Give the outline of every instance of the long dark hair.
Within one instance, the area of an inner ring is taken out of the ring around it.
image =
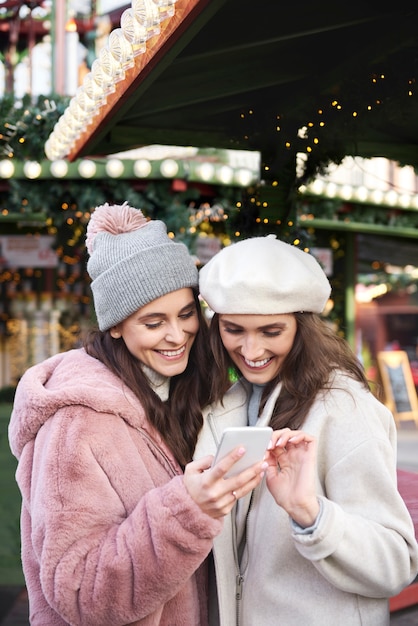
[[[276,430],[284,427],[297,428],[301,427],[318,393],[330,387],[333,372],[336,368],[342,370],[369,389],[368,382],[362,367],[346,340],[336,334],[324,320],[314,313],[295,313],[297,329],[293,345],[282,366],[278,375],[265,386],[262,401],[262,405],[280,380],[282,387],[272,414],[271,425]],[[222,343],[219,330],[219,316],[214,314],[210,327],[210,343],[213,354],[211,402],[220,402],[230,385],[230,369],[235,367]]]
[[[192,347],[187,367],[183,373],[173,377],[170,382],[170,392],[168,401],[163,403],[151,388],[138,360],[130,353],[123,340],[112,338],[109,331],[92,330],[87,336],[84,345],[88,354],[102,362],[132,390],[143,406],[148,419],[161,435],[183,468],[192,458],[198,435],[203,423],[202,408],[208,403],[211,385],[210,381],[208,325],[202,313],[197,293],[193,290],[199,322],[199,329]]]

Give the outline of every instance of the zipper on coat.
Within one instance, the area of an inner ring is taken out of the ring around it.
[[[236,626],[239,626],[240,603],[242,596],[242,589],[244,578],[240,570],[240,565],[238,553],[237,537],[236,520],[236,511],[237,507],[236,504],[231,512],[232,537],[233,545],[233,550],[236,573],[235,583],[235,599],[236,621]]]
[[[244,526],[243,545],[241,550],[237,543],[237,539],[236,516],[238,503],[234,506],[232,518],[232,525],[234,553],[234,558],[237,572],[236,577],[235,601],[236,605],[236,626],[240,626],[240,605],[242,597],[244,578],[243,571],[245,571],[245,566],[243,569],[241,561],[245,551],[245,547],[247,543],[247,527],[249,514],[252,508],[254,497],[254,489],[251,493],[250,499],[245,517]]]
[[[242,595],[242,587],[244,579],[245,578],[241,575],[243,574],[238,574],[236,578],[236,591],[235,595],[236,605],[236,626],[239,626],[240,619],[239,616],[239,605]]]

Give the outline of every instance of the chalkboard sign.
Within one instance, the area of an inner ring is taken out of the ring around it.
[[[407,353],[404,351],[384,351],[378,353],[377,358],[378,368],[384,391],[385,403],[393,413],[397,421],[403,420],[404,421],[415,420],[418,426],[418,400]]]

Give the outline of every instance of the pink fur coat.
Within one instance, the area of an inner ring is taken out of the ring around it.
[[[222,523],[203,514],[188,494],[183,483],[181,470],[170,452],[150,425],[138,400],[103,364],[80,349],[57,355],[28,370],[18,385],[9,430],[9,439],[12,452],[18,459],[17,480],[23,499],[21,525],[23,567],[30,600],[31,626],[60,626],[67,624],[82,626],[206,626],[206,557],[211,550],[213,538],[221,531]]]

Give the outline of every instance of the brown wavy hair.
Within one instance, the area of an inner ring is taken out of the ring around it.
[[[208,403],[211,385],[210,381],[208,325],[202,313],[197,293],[193,290],[199,322],[199,329],[191,350],[187,367],[183,373],[171,378],[169,399],[164,403],[151,388],[141,366],[141,362],[130,353],[123,340],[111,338],[110,331],[92,330],[85,339],[84,346],[89,355],[99,360],[123,382],[126,386],[130,388],[140,401],[150,422],[159,432],[183,468],[192,458],[198,435],[203,423],[202,408]]]
[[[300,429],[318,393],[331,387],[332,374],[335,369],[340,369],[369,389],[369,385],[362,366],[346,340],[336,334],[325,321],[315,313],[294,313],[297,325],[297,329],[293,345],[285,359],[278,375],[265,386],[261,403],[262,407],[278,382],[282,381],[282,388],[272,413],[271,426],[275,429],[287,427]],[[236,368],[223,345],[219,330],[219,316],[215,313],[210,325],[210,345],[213,352],[211,402],[221,402],[224,395],[230,386],[230,368]]]

